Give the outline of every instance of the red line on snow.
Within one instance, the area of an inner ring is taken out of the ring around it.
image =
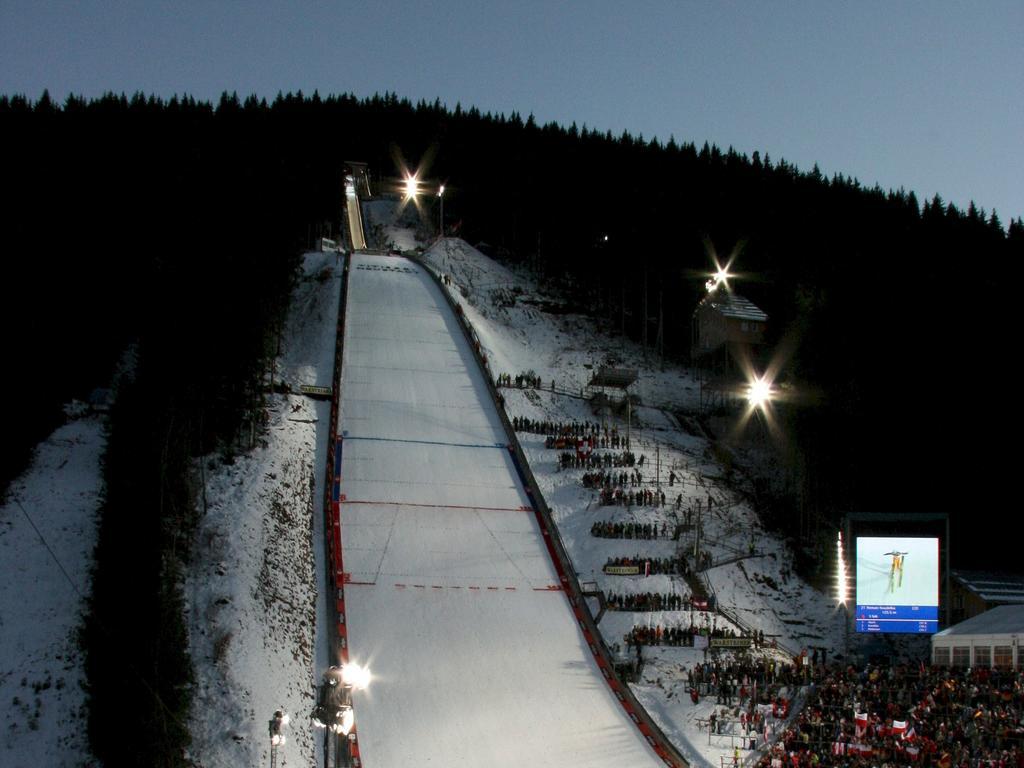
[[[474,591],[479,591],[483,590],[492,591],[518,591],[518,587],[513,585],[501,586],[489,586],[483,587],[475,585],[429,585],[432,590],[460,590],[464,589]],[[562,587],[558,585],[547,585],[549,586],[531,588],[532,591],[543,592],[562,592]],[[404,589],[410,586],[420,589],[426,589],[428,585],[418,584],[409,585],[405,583],[399,583],[395,582],[394,587],[398,589]],[[375,582],[351,582],[350,580],[349,584],[360,584],[375,585]]]

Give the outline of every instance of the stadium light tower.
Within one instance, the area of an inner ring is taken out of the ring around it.
[[[839,530],[837,539],[836,564],[836,597],[838,604],[846,606],[848,599],[848,578],[845,560],[843,544],[842,532]]]
[[[849,578],[845,558],[842,531],[840,530],[837,535],[836,554],[836,599],[842,610],[843,624],[844,656],[844,663],[848,663],[849,639]]]

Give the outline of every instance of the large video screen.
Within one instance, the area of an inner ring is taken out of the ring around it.
[[[908,633],[934,633],[938,631],[939,581],[939,539],[933,538],[884,537],[857,537],[856,542],[856,632]]]

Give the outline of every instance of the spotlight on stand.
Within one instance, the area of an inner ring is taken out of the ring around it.
[[[763,375],[758,377],[753,377],[748,383],[747,387],[746,398],[751,407],[757,409],[764,409],[767,404],[772,400],[774,393],[772,385]]]
[[[404,184],[405,196],[408,198],[414,198],[418,193],[418,189],[419,183],[416,175],[410,175],[405,178]]]

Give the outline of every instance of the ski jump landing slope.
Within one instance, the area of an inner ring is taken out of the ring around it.
[[[355,693],[355,713],[364,768],[541,766],[607,768],[662,765],[609,690],[578,628],[507,448],[501,424],[468,344],[437,285],[418,265],[403,258],[357,254],[352,257],[346,315],[339,424],[341,455],[341,532],[349,658],[370,665],[374,678],[369,690]]]

